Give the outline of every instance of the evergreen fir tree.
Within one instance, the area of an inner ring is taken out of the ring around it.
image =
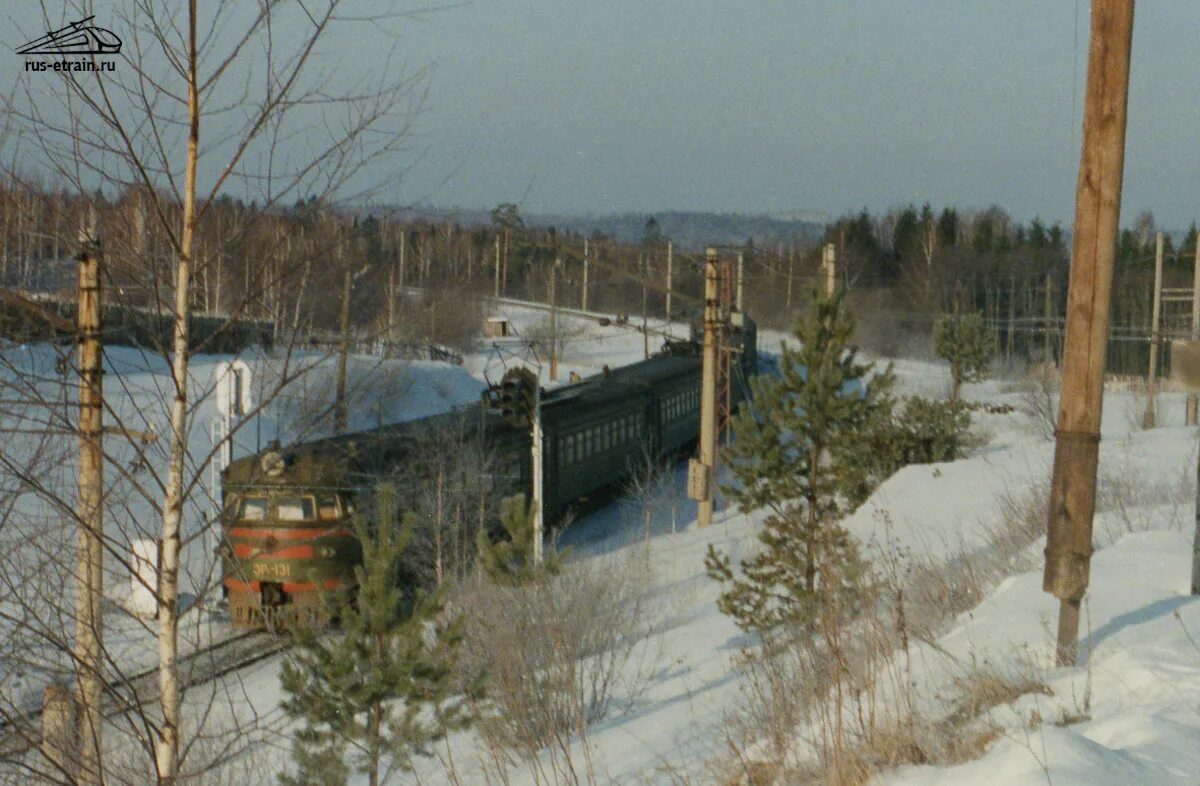
[[[740,563],[742,577],[735,574],[728,557],[710,547],[705,563],[711,576],[726,585],[717,605],[743,629],[764,632],[784,626],[811,624],[834,593],[853,593],[862,566],[852,538],[837,522],[853,496],[860,495],[868,469],[857,453],[862,440],[891,406],[889,393],[893,380],[890,370],[872,375],[870,366],[857,362],[856,351],[848,346],[855,325],[840,292],[828,300],[813,293],[811,309],[797,320],[794,333],[798,345],[781,347],[780,377],[752,380],[753,400],[744,403],[735,417],[730,468],[738,483],[727,490],[745,513],[765,507],[769,513],[759,536],[761,548],[757,555]]]
[[[285,693],[284,710],[303,724],[293,743],[297,774],[280,778],[288,786],[344,785],[351,772],[365,773],[371,786],[385,783],[392,773],[411,770],[411,756],[425,752],[428,744],[470,721],[452,671],[461,638],[460,620],[445,621],[439,593],[428,594],[399,582],[401,559],[413,529],[410,517],[400,529],[395,526],[394,493],[383,486],[376,493],[372,521],[360,517],[355,526],[363,551],[362,564],[356,567],[357,592],[354,598],[345,593],[324,597],[326,611],[339,622],[339,632],[322,633],[301,622],[294,627],[296,646],[283,665],[281,680]]]
[[[950,400],[957,403],[962,384],[981,381],[985,377],[988,365],[996,349],[994,336],[984,323],[981,313],[973,313],[964,315],[946,315],[935,322],[933,334],[935,354],[950,363],[952,382]]]
[[[477,543],[480,565],[487,576],[497,584],[504,586],[522,586],[545,577],[557,575],[561,568],[561,557],[552,549],[544,549],[542,565],[535,565],[533,547],[535,507],[531,504],[527,506],[523,494],[501,500],[500,521],[507,537],[493,540],[485,532],[480,532]]]

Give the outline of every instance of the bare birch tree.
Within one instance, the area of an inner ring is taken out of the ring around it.
[[[215,276],[215,300],[227,308],[230,318],[269,308],[277,325],[285,310],[269,297],[284,279],[309,265],[269,264],[235,299],[221,296],[220,265],[229,246],[269,222],[280,207],[305,197],[322,204],[361,197],[377,184],[361,178],[368,166],[383,179],[396,179],[409,121],[421,100],[422,73],[408,73],[394,57],[380,57],[373,68],[350,75],[339,73],[336,59],[327,60],[338,29],[355,26],[378,32],[403,17],[403,10],[389,5],[366,16],[350,0],[221,2],[127,0],[115,4],[103,27],[118,31],[121,46],[115,69],[59,73],[26,75],[3,107],[18,129],[12,149],[20,148],[22,167],[48,173],[99,208],[110,194],[137,193],[140,224],[126,242],[108,243],[108,258],[140,257],[130,271],[157,314],[166,314],[172,329],[160,350],[168,366],[166,428],[142,478],[124,471],[132,496],[140,496],[158,518],[159,577],[155,585],[158,713],[142,713],[137,733],[152,756],[154,779],[172,785],[185,773],[183,685],[179,671],[181,553],[186,542],[184,520],[202,490],[207,460],[189,453],[189,436],[196,420],[198,395],[205,392],[188,365],[198,340],[188,332],[198,283]],[[221,196],[233,192],[253,205],[233,226],[221,225],[225,246],[201,250],[198,237]],[[91,2],[42,5],[35,27],[52,30],[95,16]],[[98,760],[61,775],[70,782],[105,782],[104,763]],[[101,673],[121,668],[120,655],[101,646],[102,662],[74,665]],[[98,724],[83,731],[86,749],[105,751]],[[62,510],[72,510],[69,493],[43,488]],[[110,557],[122,558],[118,539],[105,543]],[[128,421],[145,415],[127,411],[109,413]],[[99,54],[84,58],[93,64],[106,58]],[[128,511],[146,509],[129,501]]]

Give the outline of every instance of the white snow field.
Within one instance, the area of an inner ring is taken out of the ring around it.
[[[1200,784],[1200,599],[1189,596],[1197,429],[1182,427],[1183,401],[1178,393],[1159,396],[1160,428],[1144,431],[1134,427],[1145,402],[1128,391],[1106,392],[1100,474],[1105,501],[1096,521],[1091,587],[1085,606],[1079,666],[1068,669],[1053,668],[1052,645],[1058,601],[1041,591],[1041,539],[1012,565],[1011,575],[988,587],[981,603],[946,624],[936,640],[913,646],[913,692],[933,715],[963,671],[980,668],[1030,674],[1049,688],[987,711],[1001,732],[977,760],[949,767],[907,766],[881,775],[881,783],[920,786],[948,784],[1192,784]],[[675,468],[675,505],[656,503],[647,537],[638,501],[621,500],[574,523],[560,538],[576,560],[649,561],[658,616],[645,643],[646,660],[630,664],[646,676],[635,693],[617,698],[610,713],[569,743],[580,781],[603,783],[710,783],[728,762],[727,719],[744,699],[735,658],[753,642],[716,610],[718,586],[706,576],[702,559],[710,543],[738,557],[753,550],[759,519],[722,506],[710,528],[697,528],[694,504],[683,495],[684,469]],[[1053,448],[1031,416],[1019,411],[975,416],[982,440],[969,457],[952,463],[906,467],[883,485],[845,524],[871,555],[881,549],[908,550],[937,563],[984,550],[1012,500],[1032,497],[1047,486]],[[494,380],[504,371],[493,353],[484,349],[469,356],[464,367],[354,359],[354,427],[420,416],[477,398],[485,375]],[[561,320],[570,335],[560,366],[560,381],[642,359],[643,337],[626,327],[604,327],[565,315]],[[260,419],[246,424],[236,441],[241,452],[276,436],[287,439],[331,391],[331,361],[312,358],[321,365]],[[120,406],[159,425],[165,424],[166,367],[128,349],[110,352],[109,390],[128,389]],[[473,732],[456,733],[417,765],[420,783],[495,783],[494,764]],[[273,729],[287,728],[279,710],[278,656],[226,680],[227,712],[253,713]],[[907,360],[895,363],[900,391],[942,396],[948,387],[947,372],[936,363]],[[287,763],[288,741],[266,739],[249,753],[265,784]],[[991,381],[965,389],[970,400],[1023,407],[1025,401],[1013,383]],[[504,784],[547,783],[549,751],[539,767],[513,760],[504,777]],[[525,334],[541,329],[545,313],[509,306],[500,309]],[[192,461],[202,462],[210,450],[209,434],[197,427],[190,442]],[[148,638],[128,632],[128,658],[153,658]],[[207,563],[198,544],[189,563],[195,586],[203,586]],[[207,374],[218,358],[196,358],[197,385],[207,388]],[[197,608],[211,635],[220,635],[221,616]],[[152,510],[141,508],[132,513],[147,533],[156,528]],[[760,335],[760,351],[774,351],[779,335]],[[35,360],[50,351],[6,348]],[[122,602],[120,581],[111,580],[114,604]],[[275,361],[252,358],[256,373]],[[70,478],[74,461],[68,457],[59,470]],[[205,513],[196,506],[192,527]]]

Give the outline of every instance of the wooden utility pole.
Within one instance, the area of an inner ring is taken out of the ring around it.
[[[1147,401],[1142,424],[1143,429],[1154,428],[1156,420],[1155,402],[1158,374],[1158,350],[1159,352],[1161,314],[1164,237],[1162,232],[1158,232],[1156,236],[1155,269],[1150,332],[1149,365],[1146,387],[1147,393]]]
[[[501,275],[501,282],[500,295],[507,296],[507,276],[509,252],[509,228],[505,226],[503,232],[503,255]]]
[[[102,453],[103,415],[101,320],[101,277],[97,243],[89,241],[78,257],[79,411],[80,450],[79,455],[77,513],[79,520],[76,586],[75,656],[78,677],[79,773],[81,783],[102,783],[101,768],[103,661],[103,626],[101,605],[103,594],[103,457]]]
[[[703,345],[700,414],[700,430],[698,470],[702,476],[693,494],[698,500],[697,522],[699,527],[706,527],[711,523],[713,508],[713,490],[716,460],[717,439],[716,384],[718,357],[717,337],[718,307],[718,257],[715,249],[710,248],[706,250],[703,328]]]
[[[1050,500],[1043,589],[1060,599],[1056,659],[1058,666],[1070,666],[1076,663],[1080,605],[1089,580],[1106,346],[1121,197],[1127,113],[1129,72],[1134,0],[1093,0],[1081,153],[1067,303],[1062,382]]]
[[[1193,281],[1191,311],[1190,339],[1194,341],[1200,341],[1200,235],[1197,235],[1193,268]],[[1196,393],[1192,392],[1188,394],[1186,402],[1186,425],[1191,426],[1197,425],[1198,398]]]
[[[498,298],[500,295],[501,252],[500,241],[500,236],[498,233],[495,239],[494,289],[493,297]]]
[[[584,238],[583,261],[583,266],[581,288],[581,310],[586,311],[588,306],[588,284],[589,262],[589,243],[587,237]]]
[[[646,280],[648,269],[648,262],[643,267],[643,273],[641,277],[642,289],[642,328],[644,348],[644,359],[649,359],[649,345],[648,322],[648,288]]]
[[[823,246],[822,263],[822,268],[824,288],[826,297],[832,298],[836,290],[836,246],[832,243],[828,243]]]
[[[665,303],[665,319],[669,324],[671,320],[672,304],[672,292],[671,294],[672,282],[673,246],[672,241],[668,241],[667,245],[666,260],[666,280]]]
[[[561,265],[561,258],[556,258],[551,269],[549,291],[551,307],[550,311],[551,331],[550,364],[549,377],[551,381],[558,381],[558,330],[556,285],[558,270]]]
[[[744,275],[744,253],[739,251],[737,255],[735,291],[734,309],[739,313],[743,311]]]

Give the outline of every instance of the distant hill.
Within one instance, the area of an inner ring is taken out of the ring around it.
[[[638,242],[643,238],[647,220],[652,216],[658,223],[662,237],[673,241],[680,249],[697,250],[709,245],[742,245],[750,238],[757,245],[772,244],[796,238],[811,242],[819,238],[824,228],[825,217],[819,213],[801,212],[790,214],[753,214],[713,213],[694,211],[664,211],[653,213],[630,213],[580,216],[556,214],[523,214],[526,225],[539,228],[554,227],[586,235],[601,234],[627,242]],[[465,208],[420,207],[399,209],[374,207],[359,212],[394,215],[403,219],[441,221],[451,221],[464,226],[491,224],[490,211]]]

